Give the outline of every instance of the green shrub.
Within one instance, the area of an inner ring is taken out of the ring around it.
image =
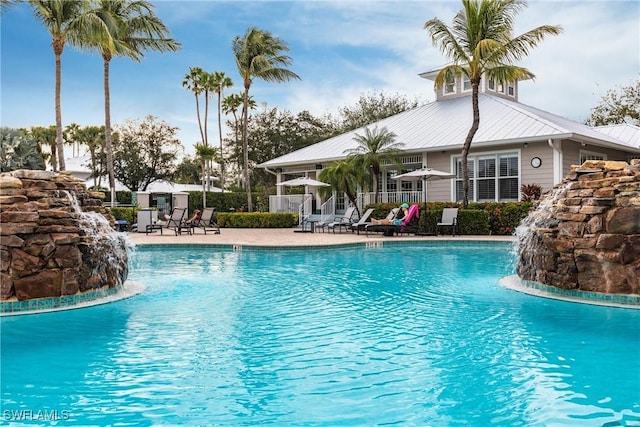
[[[217,222],[220,227],[233,228],[289,228],[298,225],[298,215],[290,213],[267,213],[263,212],[243,213],[238,213],[222,212],[217,214]]]
[[[489,202],[485,203],[470,203],[468,208],[475,209],[480,209],[488,212],[490,217],[489,222],[491,234],[498,235],[512,235],[519,224],[528,214],[533,206],[533,202],[509,202],[505,203],[497,202]]]
[[[116,191],[116,201],[118,204],[131,205],[132,203],[132,191]],[[102,188],[98,188],[97,191],[102,191],[105,195],[104,204],[109,204],[111,200],[111,193],[109,190]]]
[[[137,223],[137,213],[140,208],[134,207],[113,207],[109,209],[116,220],[123,220],[127,221],[129,225]]]

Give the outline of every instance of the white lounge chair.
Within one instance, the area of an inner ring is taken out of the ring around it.
[[[352,224],[352,220],[353,216],[356,211],[356,207],[349,207],[342,216],[338,218],[334,221],[325,225],[327,229],[332,229],[335,234],[336,227],[340,228],[344,227],[347,228]],[[324,226],[323,229],[324,232]]]

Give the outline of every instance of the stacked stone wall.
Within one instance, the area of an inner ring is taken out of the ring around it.
[[[542,199],[537,209],[523,223],[525,228],[518,231],[520,239],[517,273],[522,278],[561,288],[608,293],[640,294],[640,160],[634,160],[630,163],[613,161],[588,161],[580,166],[573,166],[569,175],[554,190]]]
[[[104,193],[88,192],[83,182],[67,173],[55,173],[44,171],[21,170],[0,174],[0,300],[58,297],[106,287],[110,288],[123,284],[128,274],[126,240],[113,230],[114,219],[108,208],[103,206]]]

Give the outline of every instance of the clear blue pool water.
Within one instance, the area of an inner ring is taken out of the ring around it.
[[[1,319],[1,365],[2,421],[4,425],[41,424],[46,418],[58,420],[56,425],[134,426],[157,425],[285,425],[308,426],[384,425],[483,426],[587,426],[640,425],[640,311],[578,304],[534,297],[502,288],[497,281],[515,270],[509,244],[387,244],[382,248],[335,248],[320,250],[238,251],[207,247],[139,247],[131,258],[130,279],[146,283],[146,292],[129,299],[90,308]]]

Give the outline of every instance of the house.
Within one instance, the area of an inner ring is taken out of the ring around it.
[[[545,193],[563,179],[573,164],[581,164],[588,159],[627,160],[640,157],[640,127],[626,124],[600,127],[591,127],[518,102],[518,82],[506,84],[482,80],[479,97],[480,125],[472,143],[468,159],[470,171],[470,201],[518,201],[521,197],[520,187],[525,184],[539,184]],[[426,182],[429,201],[462,201],[461,149],[472,123],[471,88],[469,80],[461,77],[435,89],[436,100],[432,102],[381,120],[368,126],[381,128],[385,127],[396,135],[396,142],[403,143],[402,170],[387,169],[380,183],[381,201],[422,201],[422,182],[397,182],[392,176],[424,167],[455,173],[456,179]],[[265,162],[258,166],[277,174],[277,183],[301,174],[315,179],[317,172],[331,163],[346,158],[345,150],[357,147],[354,137],[364,131],[360,128]],[[371,193],[361,193],[358,201],[364,205],[372,201]],[[425,79],[434,80],[439,68],[420,74]],[[338,211],[345,203],[342,195],[337,195]]]

